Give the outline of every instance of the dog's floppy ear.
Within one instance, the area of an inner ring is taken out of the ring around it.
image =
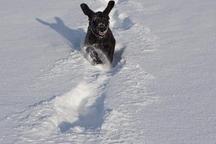
[[[111,0],[111,2],[110,0],[106,8],[103,12],[105,15],[109,15],[110,11],[111,11],[115,4],[115,2]]]
[[[90,18],[93,16],[94,12],[89,8],[87,4],[83,3],[80,5],[80,6],[85,15],[86,15]]]

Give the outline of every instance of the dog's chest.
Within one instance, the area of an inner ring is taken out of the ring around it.
[[[111,48],[111,44],[110,46],[111,42],[110,33],[106,35],[107,36],[103,38],[99,38],[95,36],[95,35],[90,32],[92,31],[88,31],[85,41],[85,45],[89,46],[90,47],[94,47],[94,48],[102,50],[104,53],[109,53],[109,52]]]
[[[91,44],[92,46],[98,49],[99,49],[103,50],[108,49],[109,46],[108,43],[104,42],[99,42]]]

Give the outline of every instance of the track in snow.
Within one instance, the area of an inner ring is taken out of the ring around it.
[[[104,123],[104,129],[108,127],[114,127],[106,124],[105,121],[114,121],[115,126],[125,121],[123,119],[115,120],[114,116],[108,117],[111,110],[104,107],[104,103],[107,95],[107,87],[112,77],[119,72],[124,67],[125,61],[122,57],[122,55],[125,49],[124,43],[117,42],[116,50],[113,64],[114,66],[111,70],[99,69],[92,66],[84,59],[80,52],[80,44],[85,32],[81,29],[73,30],[67,27],[61,19],[61,18],[56,17],[54,23],[50,23],[40,19],[37,19],[38,22],[53,29],[63,37],[73,49],[69,57],[58,61],[49,72],[44,74],[40,79],[46,80],[69,74],[71,70],[78,68],[79,70],[83,70],[83,77],[78,84],[69,91],[59,96],[53,96],[52,98],[40,102],[28,107],[26,110],[19,114],[14,115],[13,118],[19,119],[19,125],[16,129],[19,133],[19,137],[17,143],[29,142],[34,143],[42,143],[40,142],[52,143],[66,141],[82,142],[87,140],[94,143],[94,142],[101,141],[102,137],[106,136],[111,138],[116,136],[109,132],[107,133],[102,132],[101,129]],[[111,26],[117,38],[122,32],[127,31],[134,27],[134,31],[142,32],[143,31],[143,27],[134,24],[130,18],[125,14],[119,13],[115,8],[111,14]],[[136,74],[141,77],[148,77],[148,75],[142,72]],[[139,65],[131,66],[134,72],[135,71],[139,70]],[[101,1],[103,9],[108,1]],[[123,100],[121,105],[128,106]],[[136,103],[140,98],[130,103]],[[146,104],[146,100],[140,103]],[[122,4],[120,0],[118,4]],[[126,67],[125,71],[129,70]],[[143,32],[146,32],[145,28]],[[127,72],[131,74],[131,71]],[[149,101],[155,101],[153,99]],[[100,136],[101,138],[95,138]]]

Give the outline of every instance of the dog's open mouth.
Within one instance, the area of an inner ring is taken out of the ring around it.
[[[101,36],[103,36],[107,33],[108,29],[106,29],[106,30],[102,32],[100,31],[97,33]]]

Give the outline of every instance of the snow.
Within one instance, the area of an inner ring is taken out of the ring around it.
[[[216,81],[215,54],[216,22],[215,18],[216,8],[216,1],[212,0],[191,0],[187,1],[159,0],[150,1],[144,0],[116,0],[115,7],[110,15],[111,19],[110,25],[116,39],[117,44],[112,68],[99,66],[91,66],[80,52],[88,24],[87,18],[82,12],[79,5],[83,2],[87,3],[92,10],[103,10],[109,0],[76,0],[70,1],[44,0],[15,0],[11,1],[0,0],[0,15],[1,19],[0,26],[0,117],[0,144],[25,144],[29,143],[36,144],[42,143],[51,144],[84,143],[93,144],[97,143],[106,144],[114,143],[135,144],[155,144],[159,143],[174,144],[212,144],[216,142],[216,105],[215,89]]]

